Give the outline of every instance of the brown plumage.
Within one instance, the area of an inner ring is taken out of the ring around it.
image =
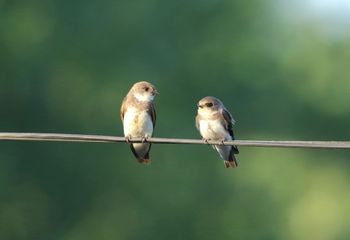
[[[234,140],[233,126],[235,122],[231,115],[220,100],[214,97],[209,96],[202,99],[198,102],[198,113],[196,117],[196,126],[202,136],[204,140],[219,140],[223,141],[228,140]],[[237,161],[234,154],[238,154],[239,152],[237,146],[214,145],[213,148],[219,153],[220,157],[224,160],[224,164],[226,168],[230,167],[234,168],[238,166]]]
[[[147,82],[143,81],[134,84],[123,101],[121,107],[120,116],[123,123],[124,135],[128,141],[133,138],[142,138],[146,140],[149,137],[153,136],[153,131],[155,126],[156,118],[156,113],[154,108],[153,101],[154,96],[158,93],[155,87],[151,84]],[[149,154],[151,147],[151,143],[132,143],[130,147],[134,155],[140,163],[147,164],[151,162]]]

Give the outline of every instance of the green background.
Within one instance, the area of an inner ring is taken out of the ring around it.
[[[160,93],[155,100],[158,116],[155,137],[201,138],[194,126],[197,100],[211,94],[221,99],[237,121],[235,131],[237,139],[266,140],[349,140],[350,46],[350,5],[345,0],[303,1],[238,1],[222,0],[164,1],[158,0],[136,1],[116,0],[88,1],[46,0],[12,1],[0,0],[0,131],[98,134],[122,136],[122,127],[119,117],[119,108],[123,98],[134,82],[145,79],[156,85]],[[241,148],[238,157],[239,169],[225,169],[217,154],[209,146],[189,145],[154,145],[151,152],[153,162],[149,167],[138,164],[126,144],[66,143],[44,142],[0,142],[0,239],[46,239],[61,240],[114,239],[350,239],[350,159],[348,150]]]

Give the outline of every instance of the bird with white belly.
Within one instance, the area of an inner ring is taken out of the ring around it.
[[[145,81],[141,81],[134,84],[122,102],[120,114],[123,123],[124,135],[128,143],[132,138],[142,138],[145,142],[149,136],[152,138],[156,120],[156,114],[153,103],[153,100],[156,94],[158,94],[156,88],[152,84]],[[151,147],[151,143],[133,143],[129,145],[134,155],[140,163],[145,164],[149,164],[151,161],[149,155]]]
[[[234,136],[232,128],[235,122],[231,115],[224,105],[220,100],[212,96],[208,96],[201,99],[198,103],[198,107],[196,119],[196,126],[205,141],[212,140],[218,140],[223,142],[229,140],[234,140]],[[234,154],[238,154],[239,152],[237,146],[222,145],[213,145],[213,148],[218,152],[220,156],[224,161],[225,167],[227,168],[231,167],[234,168],[238,166],[237,161]]]

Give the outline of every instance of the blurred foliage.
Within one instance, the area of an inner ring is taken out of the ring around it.
[[[158,117],[155,135],[159,137],[200,138],[193,124],[197,101],[204,96],[213,95],[221,99],[237,120],[235,131],[238,139],[346,140],[350,134],[348,98],[350,90],[349,74],[350,50],[349,16],[341,15],[348,25],[334,22],[339,34],[329,31],[329,23],[321,22],[323,12],[314,20],[309,12],[315,13],[307,1],[240,1],[218,0],[170,1],[151,0],[147,1],[88,1],[46,0],[12,1],[0,0],[0,104],[1,110],[0,131],[85,133],[90,134],[123,135],[119,116],[119,107],[122,99],[134,82],[146,79],[156,85],[160,93],[155,101]],[[152,150],[153,164],[147,167],[138,164],[125,144],[104,144],[17,142],[0,142],[0,239],[62,239],[66,240],[95,239],[341,239],[350,239],[350,194],[349,155],[347,151],[241,148],[238,170],[226,170],[214,150],[204,146],[155,145]]]

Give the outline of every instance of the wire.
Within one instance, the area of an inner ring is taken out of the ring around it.
[[[202,140],[192,139],[163,138],[152,138],[147,138],[146,142],[161,144],[201,144],[218,145],[222,144],[227,145],[232,145],[250,147],[266,147],[289,148],[317,148],[340,149],[350,149],[350,141],[276,141],[254,140],[239,140],[220,142],[222,141],[210,141],[206,142]],[[83,142],[106,143],[126,142],[126,138],[115,136],[93,135],[71,134],[45,133],[28,133],[6,132],[0,132],[0,141],[45,141],[68,142]],[[130,143],[138,143],[142,142],[142,139],[131,139]]]

